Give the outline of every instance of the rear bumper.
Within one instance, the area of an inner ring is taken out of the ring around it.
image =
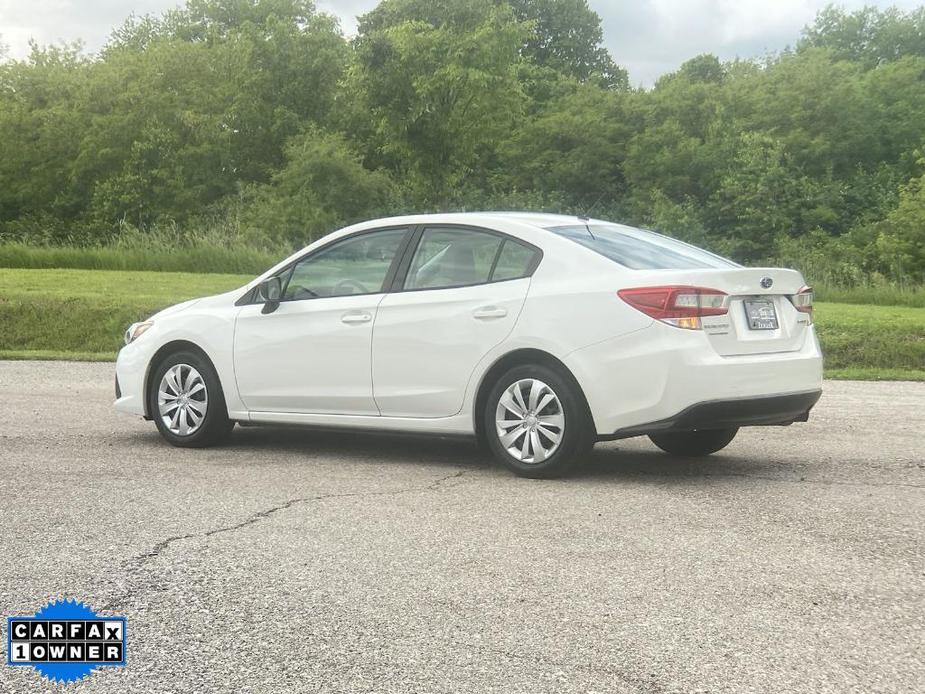
[[[655,423],[672,422],[689,410],[702,420],[724,418],[731,405],[716,406],[711,403],[721,403],[772,400],[767,421],[783,421],[794,411],[794,422],[800,406],[781,405],[782,416],[778,419],[773,398],[819,392],[822,387],[822,357],[814,331],[810,327],[800,348],[790,352],[728,356],[718,355],[702,332],[683,330],[655,322],[650,327],[578,350],[562,358],[581,386],[593,417],[596,433],[601,437],[613,437],[615,432],[638,431]],[[754,423],[762,423],[763,414],[759,412]],[[814,402],[801,409],[808,409]]]
[[[810,410],[820,398],[822,390],[814,390],[806,392],[771,396],[742,398],[704,402],[690,406],[672,417],[649,423],[625,428],[600,438],[606,440],[618,439],[669,431],[689,431],[701,429],[717,429],[767,425],[787,425],[797,421],[806,421]]]

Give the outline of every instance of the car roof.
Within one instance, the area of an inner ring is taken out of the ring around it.
[[[592,220],[574,215],[568,215],[522,211],[474,211],[405,215],[371,220],[355,225],[351,229],[404,224],[426,224],[430,223],[467,224],[480,225],[494,220],[520,223],[543,229],[547,229],[551,227],[590,222],[602,223],[598,220]]]
[[[587,218],[576,215],[568,215],[549,213],[543,213],[520,211],[498,211],[496,212],[473,213],[479,215],[510,219],[543,228],[547,228],[553,226],[560,226],[570,224],[580,224],[591,220]]]

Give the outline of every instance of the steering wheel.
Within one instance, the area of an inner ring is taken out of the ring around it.
[[[340,294],[343,288],[352,287],[360,291],[355,293],[363,294],[370,293],[368,288],[358,281],[350,278],[346,278],[336,283],[332,290],[332,294],[336,295]]]

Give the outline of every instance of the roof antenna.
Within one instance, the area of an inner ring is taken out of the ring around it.
[[[594,240],[596,239],[588,224],[591,212],[595,209],[605,195],[606,191],[602,191],[593,204],[585,211],[577,215],[578,219],[583,222],[590,237]]]

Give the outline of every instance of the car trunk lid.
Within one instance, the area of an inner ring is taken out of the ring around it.
[[[805,285],[802,275],[794,270],[775,268],[711,269],[636,271],[634,281],[638,280],[638,286],[681,285],[718,290],[727,294],[725,314],[706,316],[702,319],[702,327],[716,353],[728,356],[797,351],[802,347],[811,318],[809,313],[797,310],[790,297],[798,295]]]

